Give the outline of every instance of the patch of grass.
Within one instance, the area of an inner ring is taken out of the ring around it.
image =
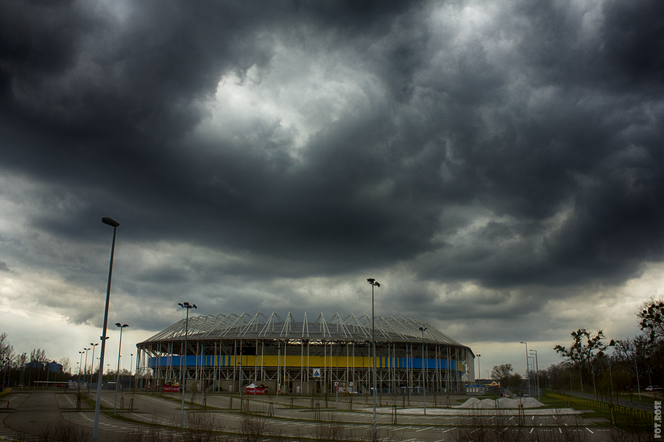
[[[560,407],[568,407],[577,410],[590,410],[580,415],[584,418],[591,419],[603,419],[595,424],[599,426],[611,426],[614,421],[615,426],[626,431],[634,431],[634,429],[642,429],[651,428],[652,424],[651,419],[619,412],[619,408],[615,407],[613,413],[599,402],[593,400],[579,401],[581,398],[570,396],[555,392],[545,392],[545,396],[543,396],[541,402]]]

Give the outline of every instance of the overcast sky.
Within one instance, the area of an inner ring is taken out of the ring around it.
[[[570,331],[583,327],[619,340],[639,334],[635,313],[643,300],[663,293],[664,151],[664,2],[660,1],[328,1],[42,1],[6,0],[0,3],[0,327],[18,352],[44,347],[50,358],[70,357],[75,367],[79,351],[100,337],[113,229],[100,221],[106,215],[119,221],[109,321],[130,324],[122,346],[126,369],[136,344],[185,316],[177,302],[197,303],[196,314],[292,312],[296,318],[371,313],[371,290],[365,278],[377,278],[376,314],[425,320],[481,355],[482,372],[505,362],[525,371],[525,342],[538,351],[540,369],[561,361],[552,346],[571,343]],[[113,367],[117,360],[118,330],[112,327],[107,360]]]

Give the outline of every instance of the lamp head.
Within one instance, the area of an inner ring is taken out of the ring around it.
[[[374,278],[368,278],[367,280],[370,284],[374,285],[373,284],[375,280]]]
[[[102,222],[106,224],[114,227],[118,227],[120,224],[116,221],[109,217],[103,217],[102,220]]]

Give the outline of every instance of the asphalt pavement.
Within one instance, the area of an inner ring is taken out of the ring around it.
[[[103,391],[102,405],[111,416],[100,415],[99,442],[120,442],[128,433],[145,431],[151,426],[165,432],[179,431],[182,422],[186,428],[211,428],[229,434],[242,434],[250,424],[261,423],[264,436],[279,436],[294,440],[322,437],[331,432],[353,440],[370,440],[373,416],[371,401],[364,397],[344,398],[337,403],[334,399],[304,397],[244,396],[241,401],[239,397],[220,394],[206,395],[204,403],[202,395],[188,395],[183,415],[180,395],[158,395],[147,393],[123,393],[118,404],[118,414],[122,419],[113,419],[114,391]],[[526,433],[583,433],[588,440],[608,441],[608,429],[590,420],[584,420],[572,409],[525,410],[521,415],[517,410],[471,410],[428,407],[425,416],[422,402],[412,397],[410,407],[402,408],[408,402],[400,398],[393,399],[383,398],[375,418],[379,438],[389,440],[436,442],[453,441],[460,431],[466,431],[471,439],[477,432],[492,428],[496,431],[520,431]],[[76,407],[76,392],[32,391],[13,393],[2,398],[6,406],[0,412],[0,437],[7,436],[28,440],[57,428],[72,428],[91,437],[94,420],[94,409],[85,403],[79,411]],[[450,398],[450,404],[458,404],[458,397]]]

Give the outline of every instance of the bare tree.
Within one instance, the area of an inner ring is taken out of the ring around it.
[[[12,345],[10,345],[9,340],[7,334],[4,332],[0,334],[0,359],[4,360],[7,359],[13,359],[13,352],[14,350]]]
[[[660,298],[653,298],[644,302],[637,316],[642,331],[646,332],[651,342],[655,342],[664,340],[664,299]]]
[[[493,367],[491,374],[491,378],[495,379],[500,381],[502,387],[508,387],[510,377],[513,371],[513,368],[511,364],[501,364]]]
[[[593,384],[595,386],[596,368],[596,362],[603,357],[606,347],[613,346],[616,344],[612,339],[608,344],[604,343],[605,337],[602,330],[599,330],[594,337],[584,328],[580,328],[576,332],[572,331],[573,342],[572,346],[567,348],[557,344],[554,348],[555,350],[579,368],[582,388],[583,389],[582,371],[587,367],[590,371],[592,376]]]
[[[34,362],[43,363],[48,362],[47,358],[46,357],[45,350],[43,350],[39,348],[32,350],[30,356],[30,362]]]
[[[68,357],[63,357],[58,361],[62,366],[62,372],[64,373],[68,373],[71,371],[71,367],[70,358]]]

